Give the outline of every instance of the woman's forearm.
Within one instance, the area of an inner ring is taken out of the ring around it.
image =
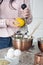
[[[9,27],[13,27],[13,25],[12,25],[14,20],[12,19],[6,19],[6,25]]]
[[[7,19],[6,21],[6,25],[9,27],[18,28],[18,24],[16,20],[17,19]]]

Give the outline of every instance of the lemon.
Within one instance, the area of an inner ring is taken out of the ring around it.
[[[16,20],[19,24],[17,25],[21,27],[25,25],[25,20],[21,18],[16,18]]]

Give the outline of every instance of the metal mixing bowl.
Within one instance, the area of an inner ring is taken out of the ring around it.
[[[27,50],[32,47],[33,38],[24,38],[23,39],[22,34],[20,38],[20,34],[18,38],[16,35],[16,37],[12,39],[13,48],[23,50],[21,51]]]
[[[38,46],[41,52],[43,52],[43,38],[39,38],[38,41]]]

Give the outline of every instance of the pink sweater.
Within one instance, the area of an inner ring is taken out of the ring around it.
[[[8,37],[12,35],[20,29],[11,28],[6,26],[6,19],[10,19],[8,18],[12,19],[10,18],[22,17],[20,14],[19,6],[20,8],[22,3],[23,4],[24,3],[23,0],[15,0],[13,4],[15,6],[16,10],[13,10],[13,9],[9,7],[9,1],[11,0],[3,0],[2,4],[1,5],[1,14],[0,18],[3,18],[1,19],[0,20],[0,37]],[[28,8],[30,8],[30,4],[29,0],[25,0],[25,2]],[[27,21],[27,23],[31,23],[29,22],[33,19],[32,18],[30,13],[30,17]],[[25,29],[27,29],[26,27]]]

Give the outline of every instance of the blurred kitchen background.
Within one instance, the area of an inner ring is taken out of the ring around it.
[[[30,0],[31,10],[33,18],[32,23],[29,25],[28,26],[29,34],[31,34],[31,33],[38,24],[39,22],[40,24],[40,25],[33,35],[35,38],[36,39],[36,38],[41,37],[43,37],[43,0]],[[34,40],[34,42],[35,41],[37,40]]]

